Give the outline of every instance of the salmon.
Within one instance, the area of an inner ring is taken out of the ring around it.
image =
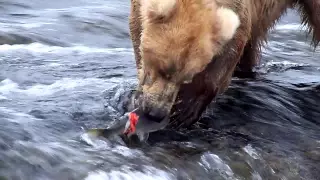
[[[136,135],[138,137],[138,141],[142,142],[146,142],[147,141],[149,137],[149,133],[157,131],[163,129],[169,122],[169,118],[166,118],[159,122],[147,118],[147,117],[140,113],[139,109],[135,109],[134,111],[127,113],[114,125],[109,128],[103,129],[90,129],[86,132],[90,135],[96,137],[103,137],[108,139],[109,138],[113,136],[121,136],[129,140],[134,136]]]

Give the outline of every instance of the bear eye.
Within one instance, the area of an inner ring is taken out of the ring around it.
[[[188,84],[192,82],[192,78],[185,78],[182,83],[184,84]]]
[[[183,83],[184,84],[188,84],[192,82],[192,79],[186,79],[188,80],[184,80]]]
[[[169,63],[171,64],[168,64],[166,68],[161,70],[160,74],[166,79],[169,80],[172,78],[173,78],[174,74],[176,73],[177,69],[174,63]]]
[[[171,79],[171,75],[162,70],[159,70],[159,73],[164,79],[169,80]]]

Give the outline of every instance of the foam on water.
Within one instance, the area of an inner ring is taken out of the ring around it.
[[[9,44],[0,45],[0,52],[8,52],[25,51],[35,53],[41,53],[60,54],[58,55],[65,54],[70,54],[70,52],[81,54],[96,53],[114,54],[125,53],[132,54],[132,51],[133,52],[131,48],[100,48],[90,47],[79,45],[69,47],[53,46],[46,45],[39,43],[33,43],[29,44],[23,44],[7,45]]]
[[[121,154],[122,156],[129,157],[140,157],[144,156],[143,152],[142,152],[138,150],[131,149],[125,146],[119,145],[113,145],[111,148],[111,143],[106,139],[103,140],[92,138],[86,133],[82,134],[80,137],[81,141],[82,140],[93,147],[93,149],[101,151],[99,150],[102,150],[112,152],[117,154]]]
[[[26,29],[30,29],[37,28],[41,27],[45,25],[50,25],[54,23],[48,22],[44,23],[46,22],[34,22],[36,23],[31,23],[19,24],[20,26]]]
[[[52,67],[56,67],[63,66],[63,64],[57,63],[51,63],[46,66]]]
[[[106,80],[96,78],[78,79],[64,78],[60,80],[58,80],[52,84],[47,85],[41,84],[37,84],[32,86],[25,89],[21,89],[17,83],[9,79],[6,79],[0,82],[0,95],[10,95],[14,93],[19,93],[26,94],[30,96],[47,96],[61,91],[70,90],[78,87],[94,85],[98,87],[112,87],[118,83],[119,79],[115,78]]]
[[[0,27],[2,31],[7,32],[16,32],[18,28],[19,29],[22,29],[20,28],[27,30],[35,28],[38,28],[46,25],[50,25],[54,23],[54,20],[50,19],[52,20],[44,19],[40,19],[43,21],[49,21],[47,22],[38,22],[22,23],[14,23],[16,22],[8,23],[1,23],[0,21]]]
[[[276,65],[277,66],[293,67],[296,67],[307,66],[310,64],[301,63],[297,63],[284,60],[285,61],[270,61],[266,63],[267,68],[268,67]]]
[[[4,100],[9,99],[7,97],[0,95],[0,100]]]
[[[204,167],[207,171],[213,171],[211,170],[218,171],[220,175],[227,179],[235,179],[234,174],[232,170],[229,166],[229,165],[224,162],[218,155],[210,153],[206,153],[201,156],[201,158],[200,165]]]
[[[143,171],[145,172],[134,171],[129,167],[124,166],[119,170],[112,170],[109,172],[105,172],[100,170],[93,172],[89,173],[85,180],[124,180],[122,179],[131,180],[142,180],[140,179],[147,180],[171,180],[178,179],[173,176],[173,175],[156,168],[147,166],[144,166]]]
[[[276,25],[275,29],[278,30],[286,31],[291,30],[306,30],[306,28],[300,24],[298,23],[291,23],[289,24],[282,24]]]
[[[88,135],[90,134],[85,133],[81,135],[80,138],[81,140],[94,147],[95,148],[99,149],[104,148],[109,148],[109,144],[105,141],[94,139],[93,139]]]
[[[11,80],[9,79],[4,79],[6,80],[2,80],[0,83],[0,94],[5,95],[3,94],[8,94],[13,91],[18,89],[19,87],[19,85]]]
[[[261,158],[257,151],[250,145],[250,144],[246,146],[242,149],[253,158],[256,159],[261,159]]]
[[[106,3],[103,5],[99,4],[95,5],[75,6],[63,8],[48,8],[33,10],[25,10],[24,13],[32,14],[37,15],[56,15],[58,11],[59,12],[76,12],[74,13],[84,12],[82,13],[88,12],[94,10],[99,10],[108,11],[106,12],[117,10],[119,11],[119,6],[129,8],[128,3],[122,2],[118,2],[116,3]]]
[[[4,118],[7,120],[11,122],[20,123],[26,123],[34,121],[38,121],[42,120],[35,117],[25,113],[16,111],[16,110],[9,109],[4,107],[0,107],[0,112],[2,115],[4,114],[10,117]]]

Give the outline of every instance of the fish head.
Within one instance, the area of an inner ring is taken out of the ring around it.
[[[153,120],[148,118],[141,113],[136,112],[132,112],[128,114],[129,117],[127,122],[125,126],[123,134],[127,136],[129,138],[133,136],[133,135],[137,135],[137,136],[142,143],[142,141],[144,142],[148,139],[149,135],[149,133],[157,131],[163,129],[169,122],[169,118],[167,118],[160,122],[154,121]]]

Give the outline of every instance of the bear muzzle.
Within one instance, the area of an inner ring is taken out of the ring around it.
[[[171,109],[175,101],[177,93],[178,93],[178,87],[174,85],[159,87],[157,88],[149,87],[145,85],[141,90],[143,90],[136,93],[140,95],[136,95],[137,100],[136,107],[140,109],[145,117],[153,121],[160,122],[167,118],[170,114]],[[151,85],[152,86],[155,84]]]
[[[167,95],[165,94],[152,94],[144,93],[139,100],[140,101],[139,106],[142,110],[142,112],[146,118],[147,118],[153,121],[160,122],[169,116],[170,111],[174,100],[168,100]]]

